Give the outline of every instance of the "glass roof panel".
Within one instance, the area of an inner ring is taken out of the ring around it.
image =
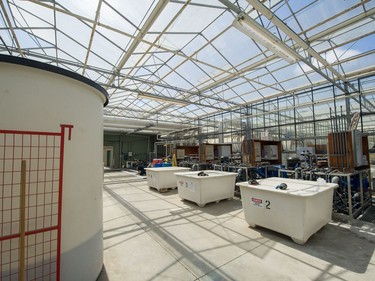
[[[373,53],[366,56],[361,57],[357,59],[355,65],[354,63],[350,61],[341,63],[341,65],[340,65],[343,69],[345,73],[349,73],[352,71],[358,70],[358,66],[361,66],[361,69],[365,69],[369,67],[371,67],[375,65],[375,54]]]
[[[308,33],[308,36],[311,36],[315,34],[333,26],[343,21],[339,19],[333,19],[327,22],[326,21],[346,9],[352,6],[353,2],[359,2],[357,1],[344,1],[338,5],[334,2],[315,1],[313,2],[306,2],[305,8],[294,14],[304,30],[308,29],[314,26],[319,26],[312,31]]]
[[[214,42],[214,44],[227,59],[232,65],[236,65],[242,62],[251,58],[255,57],[261,53],[261,51],[258,47],[253,41],[253,40],[241,32],[234,28],[233,28],[224,33],[219,39]],[[261,46],[264,51],[266,49]]]
[[[178,18],[172,26],[170,31],[179,32],[200,32],[215,20],[222,12],[222,10],[209,8],[203,7],[205,6],[188,5],[182,14]]]
[[[102,4],[100,12],[100,19],[99,17],[100,24],[107,26],[125,33],[132,34],[132,35],[136,32],[141,21],[148,8],[148,5],[146,5],[141,1],[137,1],[139,5],[138,9],[133,10],[133,13],[126,5],[134,5],[133,1],[121,1],[124,2],[129,2],[125,4],[119,5],[119,1],[107,1]]]
[[[366,8],[368,10],[375,7],[375,2],[373,1],[369,1],[364,4],[364,5]]]
[[[54,15],[53,11],[42,7],[38,7],[38,13],[34,13],[37,7],[33,3],[26,1],[17,1],[17,4],[15,5],[10,1],[9,4],[13,16],[12,23],[18,26],[38,27],[42,26],[46,27],[53,23]]]
[[[77,1],[71,0],[64,0],[63,2],[59,2],[58,5],[59,8],[73,13],[84,17],[90,18],[94,18],[98,4],[99,0],[92,0],[94,1],[88,0]]]
[[[357,75],[373,73],[375,47],[374,14],[375,1],[345,0],[338,4],[334,1],[300,0],[262,0],[264,7],[274,13],[273,17],[256,10],[245,0],[219,1],[215,0],[169,1],[126,0],[38,1],[4,0],[6,8],[0,11],[0,54],[21,56],[57,65],[83,75],[99,83],[108,90],[111,97],[108,107],[105,111],[105,116],[125,116],[135,118],[151,118],[173,122],[179,122],[188,118],[190,123],[199,118],[239,109],[246,103],[267,99],[283,94],[310,88],[317,85],[329,85],[333,82],[341,85]],[[240,12],[245,12],[265,28],[260,30],[263,38],[273,34],[283,42],[278,44],[291,46],[297,53],[289,54],[298,61],[291,64],[273,53],[265,43],[251,38],[231,25]],[[288,35],[288,27],[295,33]],[[10,23],[6,21],[6,16],[10,18]],[[305,44],[299,45],[301,39]]]

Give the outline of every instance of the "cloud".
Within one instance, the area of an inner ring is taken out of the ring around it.
[[[332,64],[337,62],[357,55],[360,54],[360,51],[353,49],[345,50],[341,48],[337,48],[337,49],[329,51],[321,55],[328,63]],[[303,74],[303,72],[307,72],[312,70],[308,65],[302,62],[301,61],[300,65],[296,65],[296,66],[294,70],[294,74],[298,76]],[[312,58],[311,61],[314,66],[317,67],[320,65],[315,58]]]

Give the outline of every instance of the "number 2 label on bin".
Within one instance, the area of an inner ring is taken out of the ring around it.
[[[251,200],[251,205],[253,205],[253,206],[262,208],[263,206],[263,200],[259,198],[252,197]],[[266,209],[270,209],[270,201],[268,200],[264,200]]]

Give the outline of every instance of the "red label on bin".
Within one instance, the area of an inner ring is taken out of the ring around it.
[[[262,199],[258,198],[256,198],[252,197],[251,199],[251,203],[253,206],[262,207]]]

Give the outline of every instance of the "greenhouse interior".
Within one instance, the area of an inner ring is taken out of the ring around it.
[[[125,1],[107,0],[83,1],[1,0],[0,9],[0,280],[76,280],[83,281],[164,280],[372,280],[375,275],[375,60],[375,0],[153,0]]]

